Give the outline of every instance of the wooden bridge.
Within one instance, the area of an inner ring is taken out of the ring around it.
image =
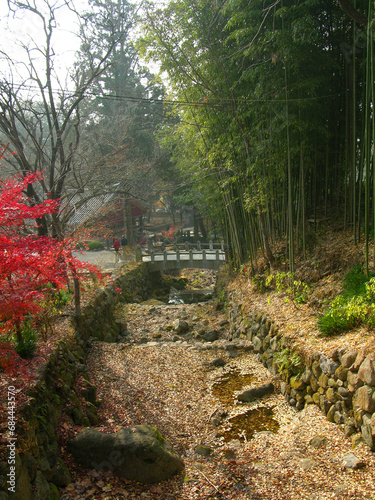
[[[225,262],[226,258],[224,248],[224,243],[213,243],[211,240],[208,244],[199,242],[194,244],[188,242],[170,247],[161,246],[155,247],[149,241],[146,250],[139,246],[136,250],[136,260],[146,262],[150,271],[165,271],[174,269],[195,268],[218,270],[221,265]]]

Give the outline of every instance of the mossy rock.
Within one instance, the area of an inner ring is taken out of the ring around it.
[[[50,495],[49,500],[59,500],[60,498],[60,494],[58,489],[56,485],[52,483],[49,483],[49,489]]]
[[[68,448],[74,457],[83,467],[99,469],[106,467],[116,474],[127,479],[144,483],[152,483],[164,480],[182,471],[184,467],[183,461],[173,450],[170,445],[155,428],[145,425],[139,425],[128,428],[124,428],[116,433],[110,434],[99,432],[93,429],[84,429],[74,439],[68,443]]]
[[[72,478],[70,473],[64,461],[59,457],[58,457],[56,461],[56,463],[52,470],[53,473],[51,482],[55,485],[59,487],[64,487],[68,485],[68,484],[72,482]]]
[[[34,487],[33,500],[50,500],[51,498],[51,492],[49,484],[47,480],[44,476],[41,471],[38,471],[34,483]]]
[[[85,409],[85,412],[91,426],[94,426],[98,424],[98,422],[97,407],[92,403],[88,403]]]
[[[33,496],[32,495],[32,488],[26,465],[22,465],[18,478],[16,481],[15,493],[11,495],[13,499],[18,500],[32,500]]]

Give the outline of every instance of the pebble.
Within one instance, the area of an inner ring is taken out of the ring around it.
[[[366,466],[365,462],[364,462],[357,458],[354,454],[350,453],[343,455],[343,465],[345,468],[352,469],[357,469],[362,468]]]

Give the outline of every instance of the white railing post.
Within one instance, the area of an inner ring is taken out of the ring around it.
[[[147,241],[147,250],[149,253],[153,252],[153,242],[151,238],[148,238]]]
[[[212,250],[213,250],[213,241],[211,240],[209,240],[209,249]]]

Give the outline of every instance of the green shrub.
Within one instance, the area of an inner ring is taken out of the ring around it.
[[[353,268],[345,277],[343,283],[343,291],[342,295],[345,297],[349,297],[363,295],[366,293],[366,285],[369,280],[369,277],[372,278],[375,274],[372,274],[368,277],[363,271],[362,266],[358,265]]]
[[[357,266],[347,274],[344,280],[343,289],[343,293],[334,299],[330,305],[326,313],[318,318],[318,326],[322,334],[328,336],[344,332],[363,324],[372,327],[375,325],[375,278],[368,279],[364,274],[361,267]]]
[[[37,346],[37,339],[38,335],[31,324],[29,322],[25,322],[21,329],[22,340],[17,342],[15,349],[17,353],[21,358],[26,359],[33,357]]]
[[[302,362],[302,358],[294,351],[291,352],[289,348],[286,348],[281,351],[275,352],[273,360],[279,365],[280,370],[289,369],[292,367],[300,367]]]
[[[57,307],[62,307],[68,303],[71,299],[72,297],[72,293],[67,290],[63,289],[59,289],[56,295],[55,302],[55,303]]]
[[[89,241],[87,241],[86,244],[89,250],[104,250],[104,248],[105,248],[103,243],[99,241],[93,240]]]
[[[283,272],[275,275],[269,275],[265,281],[265,286],[268,287],[274,285],[277,294],[286,293],[294,303],[301,304],[307,302],[308,296],[310,290],[307,284],[299,280],[295,280],[295,274],[290,272],[287,273]]]

